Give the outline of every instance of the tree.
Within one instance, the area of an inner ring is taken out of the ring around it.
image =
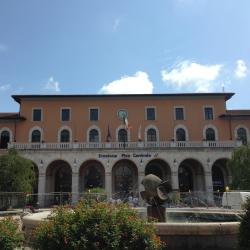
[[[244,145],[240,147],[235,149],[229,162],[229,167],[231,168],[233,181],[232,179],[232,189],[250,190],[250,145]]]
[[[33,162],[20,156],[15,149],[9,149],[8,154],[1,156],[0,157],[0,192],[32,192],[34,183],[35,181],[35,174]]]

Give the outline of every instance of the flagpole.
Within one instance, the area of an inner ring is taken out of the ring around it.
[[[125,135],[124,133],[123,142],[123,148],[125,149],[126,148],[126,144]],[[124,116],[123,123],[124,123],[124,127],[125,131],[127,131],[126,126],[126,120],[125,122],[126,116]]]
[[[107,134],[106,141],[109,142],[111,141],[111,134],[109,124],[108,125],[108,129]]]
[[[140,142],[142,140],[141,137],[141,124],[140,124],[138,132],[138,141]]]

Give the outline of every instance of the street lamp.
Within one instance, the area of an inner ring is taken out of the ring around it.
[[[43,169],[43,160],[41,158],[39,165],[39,167]]]
[[[143,159],[141,157],[140,164],[141,168],[143,165]]]
[[[73,164],[73,165],[76,170],[77,166],[77,159],[75,157]]]

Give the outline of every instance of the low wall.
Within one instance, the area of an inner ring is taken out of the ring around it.
[[[162,240],[166,242],[168,246],[168,250],[204,250],[231,250],[236,249],[237,245],[237,236],[239,228],[239,222],[227,222],[223,223],[156,223],[157,233]]]

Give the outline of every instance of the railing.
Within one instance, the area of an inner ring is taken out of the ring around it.
[[[11,207],[12,208],[22,208],[30,206],[35,208],[38,207],[51,207],[57,205],[74,205],[77,201],[85,199],[92,199],[100,201],[105,201],[115,203],[124,202],[129,203],[133,201],[131,205],[136,205],[145,206],[146,204],[140,197],[136,196],[132,196],[128,193],[122,192],[111,195],[113,196],[108,197],[106,193],[95,193],[83,192],[79,193],[63,192],[38,193],[30,194],[19,192],[0,192],[0,210],[6,210]],[[168,194],[168,198],[165,203],[164,207],[225,207],[225,203],[223,206],[223,192],[218,192],[192,191],[190,192],[173,192]],[[227,210],[234,206],[239,206],[238,201],[235,201],[235,205],[230,203],[231,206],[226,206]],[[39,201],[43,203],[39,205]]]
[[[14,142],[9,144],[8,148],[14,148],[18,150],[73,150],[78,149],[76,150],[101,149],[128,149],[151,148],[158,148],[162,149],[173,148],[233,148],[237,147],[241,145],[241,141],[173,141],[160,141],[158,142],[101,142],[91,143],[85,142],[63,143],[20,143]]]

